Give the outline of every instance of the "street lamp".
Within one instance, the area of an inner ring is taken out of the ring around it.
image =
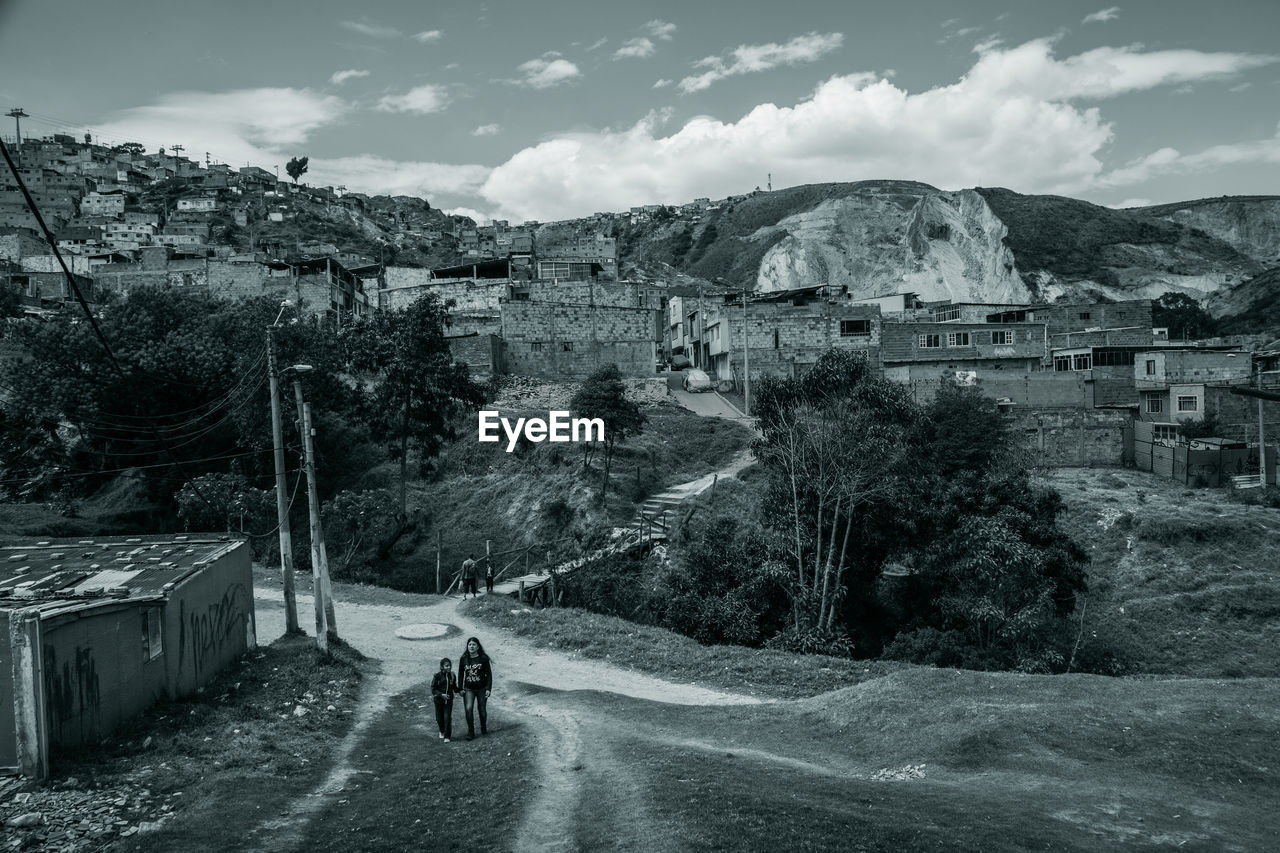
[[[268,367],[276,489],[277,513],[281,568],[283,578],[286,625],[286,633],[293,634],[300,632],[297,616],[291,536],[289,521],[288,503],[285,496],[286,483],[279,381],[279,373],[276,362],[273,332],[278,326],[286,308],[292,305],[291,301],[283,300],[274,322],[267,327]]]

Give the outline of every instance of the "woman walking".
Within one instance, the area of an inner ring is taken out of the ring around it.
[[[475,738],[473,707],[478,711],[481,735],[487,735],[487,700],[490,694],[492,685],[492,673],[490,660],[477,638],[471,637],[467,641],[465,650],[458,663],[458,670],[464,705],[464,711],[468,729],[467,741]]]
[[[439,736],[445,743],[449,743],[452,736],[452,704],[454,695],[459,692],[458,683],[452,669],[452,663],[447,657],[440,660],[440,669],[433,677],[431,685],[431,691],[435,706],[436,718],[439,730]]]

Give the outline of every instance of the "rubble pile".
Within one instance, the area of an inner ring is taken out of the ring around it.
[[[152,831],[160,827],[170,817],[181,791],[159,797],[141,785],[125,782],[103,787],[82,784],[73,777],[43,789],[17,778],[0,787],[0,823],[3,827],[0,851],[25,850],[73,853],[99,849],[114,840]]]
[[[896,769],[881,769],[872,776],[873,781],[903,781],[925,778],[925,763],[916,765],[909,765]]]

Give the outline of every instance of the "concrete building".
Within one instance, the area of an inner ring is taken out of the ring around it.
[[[1147,351],[1137,355],[1134,366],[1134,382],[1141,401],[1138,416],[1140,420],[1173,425],[1185,420],[1202,421],[1207,411],[1206,389],[1212,386],[1244,385],[1252,375],[1252,360],[1248,352],[1178,348]]]
[[[257,645],[249,548],[245,542],[206,536],[175,536],[121,539],[57,540],[0,548],[0,623],[5,627],[0,650],[0,766],[39,778],[48,774],[50,748],[70,748],[102,740],[120,724],[160,699],[175,699],[192,694],[243,653]]]
[[[80,210],[82,216],[114,216],[123,214],[125,210],[125,196],[121,191],[101,192],[94,191],[87,194],[81,199]]]

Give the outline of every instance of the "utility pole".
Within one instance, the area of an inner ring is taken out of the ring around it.
[[[323,652],[328,652],[328,640],[337,638],[336,625],[328,567],[327,554],[321,518],[316,475],[314,449],[314,432],[311,422],[311,412],[309,403],[304,402],[301,381],[296,375],[303,366],[297,365],[293,385],[299,418],[299,429],[303,438],[305,466],[308,483],[308,503],[310,530],[314,604],[316,623],[317,647]]]
[[[20,127],[20,118],[28,117],[23,108],[19,107],[10,110],[6,115],[15,119],[16,131],[16,140],[17,166],[22,167],[22,143]]]
[[[281,569],[283,577],[286,620],[286,633],[295,634],[300,632],[297,615],[288,503],[285,494],[286,483],[279,382],[274,348],[273,325],[267,328],[269,384],[271,407],[279,541],[281,556]],[[282,305],[281,314],[286,306]]]
[[[1264,426],[1264,400],[1260,396],[1257,400],[1258,416],[1259,449],[1260,459],[1260,487],[1265,491],[1268,485],[1267,466],[1265,437]]]
[[[750,416],[751,405],[749,359],[749,338],[747,304],[746,292],[745,287],[742,293],[743,315],[744,322],[743,335],[744,377],[744,414]]]

